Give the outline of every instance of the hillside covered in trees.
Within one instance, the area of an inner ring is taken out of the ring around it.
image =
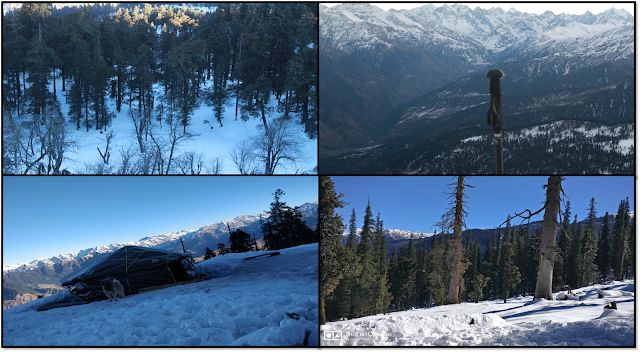
[[[276,168],[287,162],[293,164],[306,157],[303,145],[317,138],[317,4],[288,3],[222,4],[218,7],[196,8],[184,4],[119,6],[110,4],[54,9],[50,3],[26,3],[3,14],[3,173],[16,174],[108,173],[129,174],[223,173],[222,159],[231,159],[237,174],[277,173]],[[238,118],[242,121],[253,121],[260,128],[255,135],[235,136],[226,149],[213,151],[208,141],[224,138],[226,120],[231,126]],[[62,163],[71,158],[86,159],[84,152],[101,157],[98,163],[85,163],[86,170],[66,170]],[[186,151],[185,145],[195,140],[200,149]],[[222,131],[215,136],[201,133],[218,129]],[[80,140],[90,133],[93,144]],[[70,156],[75,148],[79,156]]]

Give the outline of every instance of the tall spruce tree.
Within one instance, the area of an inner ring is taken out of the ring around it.
[[[411,248],[413,244],[413,241],[408,242],[403,245],[399,255],[396,274],[397,278],[398,292],[397,290],[399,308],[406,309],[412,305],[415,294],[415,276],[417,269],[417,261],[415,257],[415,247],[412,254]]]
[[[357,234],[356,213],[353,208],[349,223],[349,233],[346,245],[344,249],[347,256],[356,258],[357,270],[344,275],[330,296],[330,301],[326,303],[330,310],[330,318],[342,318],[344,317],[351,318],[355,316],[354,308],[355,292],[356,289],[355,282],[356,275],[360,273],[361,269],[359,259],[356,254],[357,243],[356,238]]]
[[[44,124],[46,123],[44,114],[46,110],[46,106],[53,97],[49,90],[48,85],[52,68],[56,59],[54,51],[46,45],[45,41],[40,33],[43,26],[39,26],[40,31],[38,36],[34,36],[31,44],[32,48],[27,54],[26,58],[28,75],[26,80],[30,85],[26,91],[29,102],[29,111],[37,123]]]
[[[91,96],[95,119],[95,125],[96,129],[100,129],[105,128],[105,131],[110,122],[110,119],[106,104],[105,97],[108,88],[109,70],[103,56],[100,56],[95,63],[91,81],[93,90]]]
[[[596,257],[597,247],[596,233],[597,229],[597,213],[595,207],[596,202],[594,198],[591,198],[588,210],[587,223],[583,234],[580,239],[579,256],[577,264],[578,264],[578,277],[579,285],[583,287],[588,285],[592,278],[597,267],[594,263]]]
[[[392,254],[389,260],[389,266],[388,270],[389,276],[390,291],[392,296],[392,303],[395,309],[399,309],[400,285],[399,276],[399,257],[397,247],[394,246],[393,249]]]
[[[514,255],[515,257],[514,243],[508,242],[503,245],[504,249],[504,275],[502,285],[502,290],[501,297],[504,301],[505,304],[510,296],[510,291],[521,281],[519,268],[514,264]]]
[[[419,246],[417,252],[417,261],[416,284],[416,296],[417,302],[419,306],[430,306],[430,295],[429,291],[428,282],[429,275],[431,268],[428,262],[428,253],[427,246],[425,238],[421,238]]]
[[[441,305],[445,304],[445,298],[447,291],[447,284],[449,281],[449,265],[447,260],[448,252],[446,244],[438,240],[436,236],[434,236],[431,245],[431,249],[429,253],[429,262],[432,269],[429,276],[429,289],[432,294],[436,304]],[[439,237],[444,239],[444,235]]]
[[[380,213],[378,213],[375,226],[374,247],[373,257],[375,273],[375,278],[373,284],[373,307],[375,313],[382,312],[386,312],[386,309],[389,305],[392,297],[389,291],[388,272],[389,261],[388,256],[388,246],[383,226],[383,222],[380,218]]]
[[[557,276],[559,276],[560,285],[564,285],[567,283],[568,279],[569,259],[571,247],[571,239],[569,234],[571,223],[571,210],[570,201],[566,201],[564,216],[562,224],[562,230],[560,233],[560,237],[558,241],[558,248],[559,254],[556,259],[556,264],[559,265]],[[554,275],[556,275],[556,269],[554,266]]]
[[[607,211],[604,216],[604,221],[602,230],[599,237],[597,254],[596,259],[598,269],[605,280],[608,279],[611,266],[611,242],[610,223],[610,219],[609,214]]]
[[[624,279],[627,269],[624,265],[628,262],[629,250],[628,246],[629,218],[628,212],[629,206],[628,200],[621,200],[617,213],[614,228],[614,237],[613,246],[612,265],[615,279],[620,280]]]
[[[344,225],[342,221],[342,217],[336,213],[336,208],[341,208],[345,206],[345,202],[341,199],[344,195],[335,191],[335,185],[328,176],[320,176],[319,191],[318,224],[320,231],[320,271],[320,292],[319,311],[320,313],[319,324],[324,325],[326,321],[324,302],[327,297],[332,293],[342,278],[346,275],[354,275],[358,270],[357,260],[355,255],[350,255],[345,249],[341,242]]]
[[[357,246],[357,253],[362,269],[361,273],[356,278],[356,291],[353,296],[354,298],[354,307],[356,315],[360,317],[367,315],[372,311],[373,305],[373,295],[374,289],[372,285],[375,279],[375,272],[373,254],[373,248],[372,241],[374,233],[374,222],[369,200],[365,212],[364,221],[361,233],[360,241]]]

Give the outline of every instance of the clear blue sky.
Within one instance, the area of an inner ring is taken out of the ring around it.
[[[87,176],[83,177],[31,177],[5,176],[3,180],[3,265],[26,263],[39,258],[49,258],[58,254],[73,253],[86,248],[118,242],[126,242],[138,240],[144,237],[200,227],[242,215],[256,215],[268,209],[273,199],[273,194],[279,187],[285,193],[281,199],[291,206],[297,206],[318,199],[318,178],[314,176],[256,176],[166,177]]]
[[[385,228],[409,230],[429,233],[439,229],[433,226],[447,210],[449,206],[448,195],[442,192],[449,192],[448,184],[457,182],[457,177],[443,176],[332,176],[336,191],[345,195],[342,199],[350,204],[338,210],[347,226],[353,207],[356,211],[357,227],[362,226],[367,201],[369,196],[374,217],[380,212]],[[545,199],[545,190],[541,187],[546,184],[548,176],[477,176],[467,178],[467,183],[476,188],[467,189],[468,215],[466,221],[468,228],[494,228],[506,220],[508,215],[521,212],[529,208],[533,213],[543,206]],[[629,196],[630,210],[634,210],[634,180],[632,176],[625,177],[609,176],[569,176],[561,184],[571,204],[571,212],[581,220],[585,218],[591,197],[595,197],[598,216],[603,216],[605,212],[616,213],[621,200]],[[531,220],[542,220],[542,212]]]

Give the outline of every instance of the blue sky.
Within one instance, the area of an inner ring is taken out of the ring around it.
[[[449,206],[448,195],[442,192],[449,192],[448,184],[457,182],[457,178],[448,176],[368,176],[364,177],[348,176],[332,176],[337,192],[344,194],[343,200],[350,204],[338,210],[346,226],[355,207],[358,227],[362,226],[367,200],[369,196],[374,217],[380,212],[386,228],[425,232],[429,233],[438,229],[434,225],[447,210]],[[534,212],[543,206],[545,198],[545,190],[541,187],[546,184],[548,176],[478,176],[468,178],[467,183],[476,188],[467,189],[468,213],[466,223],[469,228],[493,228],[506,220],[508,215],[528,209]],[[629,197],[631,210],[634,210],[634,181],[632,176],[625,177],[609,176],[569,176],[561,183],[571,205],[572,218],[577,213],[579,221],[585,218],[591,197],[595,197],[598,216],[603,216],[605,212],[616,213],[621,200]],[[542,220],[542,212],[532,220]]]
[[[144,237],[200,227],[242,215],[256,215],[269,208],[274,192],[279,188],[285,192],[281,200],[294,207],[318,199],[318,181],[316,176],[267,176],[155,177],[98,176],[72,177],[27,177],[9,176],[3,178],[3,265],[26,263],[39,258],[48,258],[58,254],[71,253],[98,245],[139,240]]]

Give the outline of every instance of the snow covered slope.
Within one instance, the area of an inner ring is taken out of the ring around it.
[[[38,312],[37,308],[46,303],[64,300],[70,293],[64,292],[3,311],[3,346],[253,346],[301,346],[312,332],[318,333],[318,244],[311,244],[280,250],[280,256],[257,258],[248,261],[243,258],[261,254],[261,252],[236,253],[219,256],[196,264],[197,271],[218,277],[209,280],[126,297],[114,302],[102,301]],[[286,313],[299,316],[298,320],[287,317]]]
[[[618,281],[605,285],[595,285],[573,291],[581,299],[548,301],[543,299],[533,300],[531,296],[510,298],[505,305],[502,300],[482,301],[478,303],[466,303],[418,309],[331,323],[321,326],[321,345],[326,346],[530,346],[634,346],[635,314],[634,279],[622,282]],[[604,306],[615,300],[618,310],[605,310]],[[598,289],[605,294],[603,298],[598,298]],[[557,298],[564,293],[553,294]]]

